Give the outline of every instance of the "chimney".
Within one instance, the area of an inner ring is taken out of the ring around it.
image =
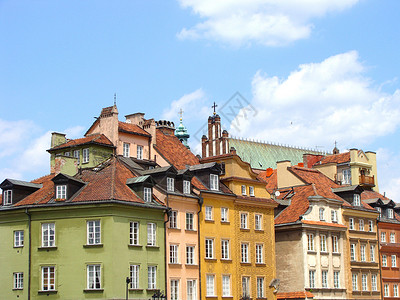
[[[64,143],[66,143],[66,134],[61,133],[53,132],[51,138],[51,148],[55,147]]]
[[[277,182],[278,188],[283,188],[295,186],[299,185],[303,185],[306,184],[302,181],[291,172],[290,173],[289,168],[291,168],[291,162],[288,160],[283,160],[285,161],[281,161],[277,162]]]
[[[175,133],[175,127],[173,122],[165,120],[160,120],[156,122],[157,127],[156,128],[158,129],[166,135],[172,135],[172,137]]]
[[[126,122],[127,123],[129,123],[137,125],[141,127],[143,127],[144,121],[144,115],[146,114],[142,113],[138,112],[139,113],[136,113],[128,115],[125,116]]]

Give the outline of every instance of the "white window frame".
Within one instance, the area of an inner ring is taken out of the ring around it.
[[[356,244],[350,244],[350,257],[351,261],[355,261],[357,260],[356,251]]]
[[[84,148],[82,151],[82,163],[89,163],[90,159],[90,153],[89,148]]]
[[[265,278],[263,277],[257,277],[256,281],[257,289],[257,298],[264,298],[265,296]]]
[[[71,156],[71,152],[69,151],[68,151],[64,153],[64,156],[68,156],[67,157]]]
[[[214,191],[218,191],[219,189],[219,176],[215,174],[210,174],[210,190]]]
[[[88,220],[87,223],[87,245],[100,245],[101,243],[101,224],[100,220]]]
[[[141,145],[137,145],[137,159],[143,159],[143,146]]]
[[[210,221],[214,220],[213,219],[213,207],[211,206],[205,206],[205,220]]]
[[[384,253],[382,256],[382,265],[383,267],[387,267],[387,257]]]
[[[16,272],[14,273],[13,274],[13,289],[16,290],[22,290],[23,288],[23,272]]]
[[[56,185],[56,199],[67,199],[67,185]]]
[[[55,247],[55,223],[42,223],[42,247]]]
[[[358,291],[358,275],[356,273],[352,273],[352,287],[353,291]]]
[[[332,235],[332,252],[335,253],[339,253],[339,237],[336,235]]]
[[[178,300],[179,298],[179,286],[180,284],[179,279],[171,279],[170,282],[170,300]]]
[[[325,209],[323,208],[319,208],[319,220],[321,221],[325,221]]]
[[[157,289],[156,288],[157,280],[157,266],[148,266],[148,289],[153,290]]]
[[[188,230],[193,231],[195,230],[194,223],[195,223],[194,220],[194,213],[192,212],[186,212],[186,228],[184,229]]]
[[[262,229],[263,231],[263,225],[262,227],[263,221],[262,223],[263,219],[263,218],[262,214],[255,214],[255,230],[261,231]]]
[[[41,271],[41,291],[53,291],[55,290],[56,282],[55,270],[55,266],[42,266]]]
[[[349,168],[347,169],[343,169],[342,172],[342,184],[351,184],[351,169]]]
[[[178,254],[179,252],[179,245],[177,244],[170,244],[169,255],[169,263],[172,264],[178,264],[179,262]]]
[[[323,288],[327,288],[328,286],[328,271],[326,270],[322,270],[321,274],[321,278],[322,286]]]
[[[145,186],[143,191],[144,195],[144,201],[147,202],[151,202],[152,198],[152,188],[146,187]]]
[[[130,289],[139,289],[140,268],[140,265],[134,264],[135,265],[130,265]]]
[[[391,266],[393,267],[397,267],[397,257],[394,253],[394,255],[391,255]]]
[[[188,279],[187,282],[186,287],[187,285],[187,300],[193,300],[197,299],[197,281],[194,279]]]
[[[315,270],[309,270],[309,288],[315,288]]]
[[[262,244],[256,244],[256,250],[255,248],[256,258],[256,264],[264,264],[264,245]]]
[[[251,290],[250,289],[250,277],[248,276],[242,276],[242,296],[245,297],[250,297]]]
[[[248,213],[246,212],[241,212],[240,215],[240,229],[248,229]]]
[[[178,223],[178,211],[174,210],[172,210],[170,214],[169,221],[169,228],[176,229],[178,229],[179,228]]]
[[[335,271],[333,272],[334,278],[334,288],[340,288],[340,271]]]
[[[370,220],[368,221],[369,227],[369,232],[373,232],[374,226],[374,224],[372,220]]]
[[[229,275],[222,275],[222,296],[225,297],[231,297],[231,276]]]
[[[389,297],[390,295],[389,284],[384,284],[384,297]]]
[[[386,240],[386,232],[381,232],[381,242],[384,242],[385,244]]]
[[[167,177],[167,191],[169,192],[173,192],[175,191],[174,182],[174,178],[170,177]]]
[[[366,260],[366,245],[360,245],[360,261],[365,262]]]
[[[393,284],[393,297],[399,297],[398,284]]]
[[[375,208],[379,213],[379,217],[382,217],[382,211],[381,207],[377,207]]]
[[[87,265],[87,289],[90,290],[97,290],[102,289],[101,276],[101,265],[99,264],[89,264],[91,265]]]
[[[371,277],[371,289],[372,291],[376,291],[378,290],[377,285],[377,276],[376,274],[372,274]]]
[[[206,297],[214,297],[215,295],[215,275],[213,274],[207,274],[206,277]]]
[[[11,205],[12,203],[12,190],[10,189],[6,190],[4,190],[3,193],[3,205]]]
[[[370,260],[371,262],[375,262],[375,245],[370,245]]]
[[[191,182],[187,180],[183,180],[183,193],[186,194],[190,194],[191,192]]]
[[[361,204],[360,195],[358,194],[354,194],[353,197],[353,206],[361,206]]]
[[[326,236],[325,234],[321,234],[320,237],[320,251],[324,253],[328,252],[327,251],[327,243]]]
[[[79,166],[80,162],[80,150],[74,150],[73,153],[73,157],[77,159],[77,163]]]
[[[337,210],[331,210],[331,222],[334,223],[338,223],[338,214]]]
[[[206,238],[205,241],[205,258],[208,259],[214,259],[214,239],[212,238]]]
[[[363,219],[359,219],[359,231],[363,231],[365,230],[364,226],[365,228],[364,220]]]
[[[388,218],[393,219],[394,217],[393,209],[392,208],[388,208],[387,211]]]
[[[14,232],[14,246],[15,248],[19,247],[23,247],[24,245],[24,231],[22,230],[17,230],[15,231]]]
[[[314,234],[312,233],[308,233],[307,236],[308,251],[315,251],[314,242]]]
[[[195,256],[195,246],[191,245],[187,245],[186,248],[186,264],[189,265],[194,265],[195,263],[194,254]]]
[[[241,191],[242,195],[245,195],[243,196],[247,195],[246,189],[246,185],[241,185]]]
[[[221,259],[224,260],[229,260],[230,258],[230,240],[228,239],[221,239]]]
[[[140,230],[140,223],[136,221],[131,221],[130,224],[130,229],[129,244],[132,245],[139,245],[139,240],[140,234],[139,236]]]
[[[362,274],[362,291],[367,291],[368,289],[368,275],[366,274]]]
[[[349,218],[349,230],[354,230],[354,219],[353,218]]]
[[[156,246],[156,223],[147,223],[147,246]]]
[[[393,233],[390,233],[390,243],[396,243],[395,238],[395,233],[391,232]]]
[[[228,219],[229,213],[229,209],[225,207],[221,207],[221,222],[229,222],[229,217]]]
[[[128,157],[129,159],[130,155],[130,143],[125,143],[124,141],[123,146],[123,157]]]
[[[255,195],[254,190],[254,186],[249,186],[249,196],[254,197]]]
[[[249,263],[250,260],[249,255],[249,243],[241,243],[241,263]]]

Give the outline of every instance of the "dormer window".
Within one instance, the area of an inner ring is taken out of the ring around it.
[[[325,221],[324,210],[325,212],[324,208],[320,208],[319,211],[319,217],[320,221]]]
[[[12,190],[4,190],[3,193],[3,204],[6,205],[11,205],[12,203]]]
[[[167,191],[170,192],[174,192],[174,178],[168,177],[167,178]]]
[[[253,186],[249,186],[249,195],[251,196],[255,196],[254,191],[254,187]]]
[[[152,194],[152,189],[147,187],[144,187],[144,201],[147,202],[151,202]]]
[[[388,208],[387,210],[388,218],[394,219],[392,218],[394,218],[393,209],[392,208]]]
[[[56,199],[66,199],[66,192],[67,188],[66,185],[57,185],[56,188]]]
[[[219,179],[218,175],[212,174],[210,174],[210,189],[215,191],[219,190]]]
[[[183,183],[183,193],[186,194],[190,194],[190,181],[186,180],[184,180]]]
[[[242,195],[246,195],[246,186],[244,185],[242,185],[241,188]]]
[[[338,222],[338,218],[337,211],[335,210],[331,210],[331,219],[332,223],[336,223]]]
[[[379,213],[379,217],[381,217],[382,210],[381,207],[376,207],[376,209]]]
[[[353,206],[359,206],[361,205],[360,196],[359,194],[354,194],[353,199]]]

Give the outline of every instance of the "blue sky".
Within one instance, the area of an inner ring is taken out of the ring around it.
[[[400,108],[398,43],[400,1],[394,0],[381,1],[363,0],[308,0],[286,1],[271,0],[225,1],[199,0],[155,1],[28,1],[0,0],[0,177],[31,180],[49,172],[49,157],[44,150],[49,148],[50,132],[65,132],[69,138],[81,137],[102,108],[113,104],[113,96],[116,92],[121,121],[127,113],[145,112],[147,118],[178,120],[178,109],[184,109],[184,122],[192,136],[191,145],[195,152],[199,149],[195,135],[207,119],[214,100],[221,108],[238,91],[246,100],[243,110],[236,109],[237,118],[223,117],[224,125],[232,135],[331,151],[336,140],[341,151],[352,148],[376,151],[378,155],[378,171],[380,191],[399,202],[400,176],[394,167],[400,164],[399,142]]]

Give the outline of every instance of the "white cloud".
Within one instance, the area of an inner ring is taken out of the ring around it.
[[[65,133],[67,138],[72,139],[74,139],[82,137],[85,129],[83,126],[77,126],[69,128],[68,128],[63,132]]]
[[[397,168],[392,166],[397,166],[400,162],[400,154],[394,152],[387,148],[381,148],[377,150],[378,181],[379,189],[380,193],[384,194],[385,193],[387,197],[395,201],[396,202],[400,203],[400,177]]]
[[[235,126],[235,122],[231,122],[230,135],[249,137],[262,140],[309,147],[324,146],[327,151],[331,150],[336,139],[341,149],[367,145],[378,137],[394,132],[400,126],[400,90],[396,91],[392,94],[385,94],[372,85],[372,81],[364,75],[366,69],[359,60],[357,52],[353,51],[330,57],[319,63],[302,64],[286,78],[271,77],[258,71],[253,78],[252,85],[253,98],[250,103],[257,111],[257,115],[245,118],[238,116],[235,121],[239,122],[240,127]]]
[[[359,0],[344,0],[340,1],[322,0],[299,0],[295,1],[287,0],[227,0],[223,1],[207,0],[178,0],[183,8],[191,9],[194,13],[205,20],[188,29],[184,28],[178,33],[178,37],[184,39],[195,39],[204,38],[239,45],[245,43],[254,42],[270,46],[278,46],[309,37],[313,26],[311,19],[318,17],[322,17],[328,13],[333,12],[341,11],[349,8],[356,4]]]

